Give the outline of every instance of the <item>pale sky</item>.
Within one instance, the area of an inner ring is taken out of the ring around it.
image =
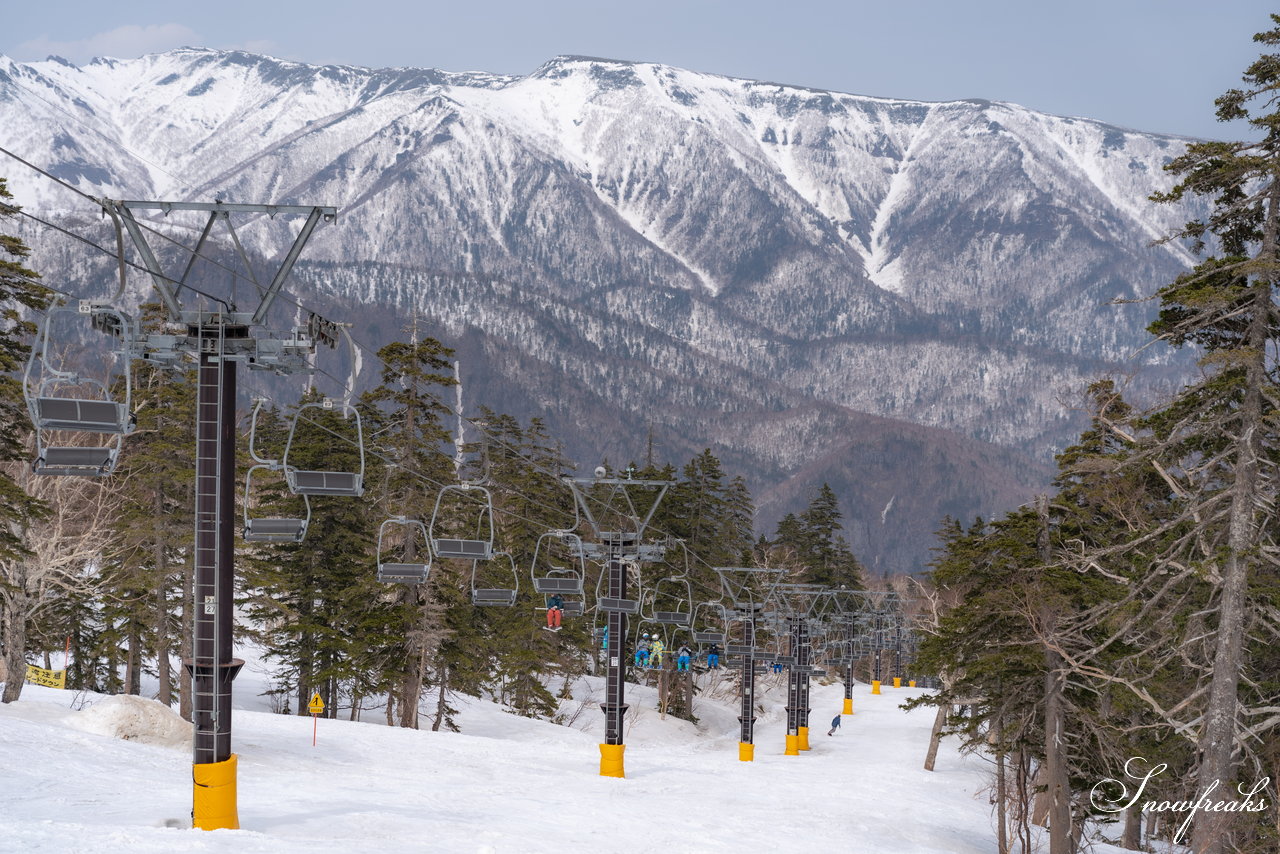
[[[0,53],[21,61],[57,54],[80,64],[97,55],[130,58],[183,45],[249,50],[308,63],[421,67],[526,74],[557,54],[576,54],[664,63],[694,70],[866,95],[926,100],[974,98],[1009,101],[1050,113],[1093,118],[1139,130],[1219,138],[1250,137],[1249,129],[1220,125],[1213,119],[1213,98],[1239,83],[1242,70],[1262,52],[1251,36],[1272,26],[1268,13],[1280,11],[1280,3],[1248,0],[1078,0],[1063,3],[1020,0],[650,0],[644,3],[603,0],[512,0],[462,1],[361,0],[354,2],[271,0],[221,0],[198,4],[133,0],[123,3],[59,0],[8,7],[0,33]]]

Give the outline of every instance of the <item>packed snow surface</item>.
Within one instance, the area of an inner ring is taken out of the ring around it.
[[[990,769],[982,758],[959,756],[952,741],[944,741],[934,773],[921,770],[934,713],[929,708],[906,713],[898,705],[921,690],[855,687],[854,709],[833,738],[825,734],[843,698],[842,685],[812,685],[811,751],[785,757],[784,683],[766,676],[757,725],[755,762],[739,762],[736,697],[727,678],[702,673],[694,724],[657,713],[655,689],[630,684],[625,780],[598,776],[602,681],[582,678],[560,708],[569,725],[520,718],[487,701],[458,697],[460,734],[387,728],[379,711],[360,722],[319,719],[316,746],[312,747],[313,719],[264,712],[249,680],[238,684],[232,737],[239,760],[238,790],[240,830],[189,830],[192,791],[189,747],[167,737],[171,713],[154,703],[26,686],[21,701],[0,707],[0,850],[18,852],[271,852],[636,852],[800,852],[855,851],[864,854],[987,854],[994,850],[993,818],[987,790]],[[149,717],[167,747],[139,735],[138,722]]]

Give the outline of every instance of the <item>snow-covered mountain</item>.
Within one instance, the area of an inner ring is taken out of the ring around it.
[[[850,95],[704,74],[653,64],[559,56],[527,76],[303,65],[239,52],[183,49],[127,61],[0,63],[1,144],[89,192],[111,197],[336,204],[341,221],[312,238],[292,291],[336,319],[356,321],[355,337],[376,348],[412,317],[462,353],[469,398],[518,415],[542,414],[584,465],[641,458],[651,428],[661,457],[680,460],[708,445],[754,486],[763,531],[825,479],[839,490],[857,551],[881,568],[917,568],[941,515],[991,514],[1023,501],[1044,482],[1051,453],[1079,432],[1066,398],[1101,371],[1132,371],[1150,306],[1108,303],[1148,294],[1192,261],[1181,246],[1152,241],[1187,219],[1187,209],[1154,206],[1145,198],[1169,183],[1161,168],[1186,141],[984,101],[933,103]],[[97,229],[82,200],[14,163],[0,168],[27,209]],[[89,274],[84,247],[33,232],[45,272]],[[288,225],[263,218],[241,232],[251,248],[268,255],[286,245]]]

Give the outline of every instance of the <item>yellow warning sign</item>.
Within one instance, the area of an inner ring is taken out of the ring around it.
[[[311,698],[308,705],[308,709],[311,714],[316,715],[323,713],[325,705],[321,697],[318,692],[315,692]]]
[[[66,670],[50,670],[28,665],[27,670],[26,681],[31,683],[53,688],[65,689]]]

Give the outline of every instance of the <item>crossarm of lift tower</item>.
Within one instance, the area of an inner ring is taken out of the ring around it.
[[[183,312],[180,301],[181,291],[215,224],[220,221],[224,223],[241,257],[247,262],[230,217],[232,213],[263,214],[273,219],[276,215],[306,215],[306,220],[268,285],[264,288],[259,284],[260,301],[254,312],[233,313],[224,320],[237,325],[258,325],[264,322],[266,315],[317,225],[336,221],[337,209],[333,206],[320,206],[228,203],[217,201],[209,203],[99,199],[102,205],[128,231],[152,278],[170,319],[175,322],[202,323],[207,319],[197,313]],[[171,279],[165,275],[140,226],[132,213],[136,210],[158,210],[167,215],[174,211],[192,211],[208,213],[208,217],[185,272],[175,288]]]

